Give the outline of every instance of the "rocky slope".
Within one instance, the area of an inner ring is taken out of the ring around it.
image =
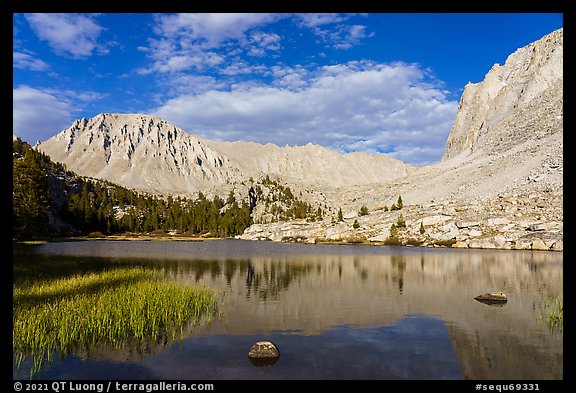
[[[389,241],[391,225],[404,221],[394,240],[401,243],[463,247],[563,250],[563,30],[560,29],[512,53],[503,66],[494,65],[482,82],[466,85],[442,160],[436,164],[417,168],[387,157],[356,153],[343,155],[318,146],[282,147],[244,142],[213,142],[191,135],[161,119],[143,115],[101,114],[90,120],[83,119],[37,147],[56,161],[62,162],[81,175],[103,178],[128,187],[156,193],[189,194],[200,190],[224,194],[232,189],[246,196],[250,177],[257,179],[269,174],[284,182],[305,198],[327,212],[322,221],[313,222],[301,220],[253,225],[240,237],[247,239],[291,240],[313,242],[324,240],[364,241],[379,244]],[[401,210],[389,210],[400,195],[405,205]],[[359,217],[358,211],[365,205],[369,213]],[[339,208],[345,213],[342,222],[336,218]]]
[[[327,202],[344,210],[344,222],[307,223],[303,222],[250,227],[243,238],[294,239],[310,242],[323,240],[368,241],[378,244],[388,240],[391,227],[401,215],[407,226],[399,230],[400,241],[426,245],[445,244],[461,247],[563,250],[563,32],[561,28],[509,56],[504,66],[493,66],[482,83],[466,85],[455,123],[449,136],[443,160],[437,164],[419,168],[406,176],[391,181],[348,189],[336,187],[323,191]],[[401,195],[405,208],[395,211],[387,210]],[[359,208],[366,205],[371,214],[358,216]],[[359,227],[354,229],[353,220],[358,220]]]

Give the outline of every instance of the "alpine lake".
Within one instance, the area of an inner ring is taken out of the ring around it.
[[[264,379],[351,380],[563,380],[563,326],[549,323],[550,308],[563,298],[563,252],[371,246],[367,245],[313,245],[227,239],[200,241],[121,241],[99,240],[59,242],[13,247],[13,378],[48,380],[140,379],[165,380],[260,380]],[[272,341],[281,355],[268,364],[255,364],[247,355],[254,342]],[[505,303],[487,304],[474,299],[479,294],[501,291],[508,297]],[[94,333],[85,338],[83,320],[95,320]],[[199,303],[176,302],[184,289],[191,291],[183,294]],[[150,283],[126,297],[132,283]],[[120,297],[103,297],[120,287],[125,289]],[[85,292],[92,295],[75,311]],[[164,295],[168,299],[153,303],[149,298]],[[43,330],[31,326],[46,320]],[[117,307],[109,312],[99,308]]]

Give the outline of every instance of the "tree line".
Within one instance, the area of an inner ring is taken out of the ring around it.
[[[219,195],[209,200],[201,191],[196,199],[170,196],[166,198],[137,192],[106,182],[90,180],[84,180],[81,192],[72,195],[64,214],[68,221],[85,232],[98,231],[108,234],[127,232],[162,232],[175,231],[192,235],[210,235],[216,237],[226,237],[240,234],[251,225],[250,207],[246,201],[238,203],[232,191],[225,202]]]
[[[106,234],[114,234],[126,232],[175,231],[192,235],[209,235],[217,237],[233,236],[241,233],[252,224],[250,204],[245,200],[237,201],[232,191],[225,200],[218,196],[209,199],[199,191],[197,198],[171,197],[166,198],[139,192],[105,181],[79,177],[61,164],[52,162],[47,155],[31,148],[29,144],[17,138],[13,142],[13,237],[19,240],[48,237],[55,234],[50,222],[57,218],[82,233],[99,232]]]

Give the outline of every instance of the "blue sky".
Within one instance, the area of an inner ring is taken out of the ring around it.
[[[192,134],[215,140],[231,141],[240,140],[287,145],[319,144],[341,152],[360,151],[385,154],[415,165],[430,164],[440,160],[464,86],[469,82],[480,82],[495,63],[503,64],[511,52],[563,26],[563,15],[559,13],[452,13],[284,14],[280,13],[212,14],[153,14],[139,13],[85,14],[13,14],[13,134],[31,143],[46,140],[69,126],[75,119],[92,117],[100,113],[142,113],[160,116]]]

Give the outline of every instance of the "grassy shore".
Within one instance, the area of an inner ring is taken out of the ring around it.
[[[92,272],[59,279],[36,281],[27,280],[15,282],[13,288],[13,351],[18,368],[26,358],[31,358],[33,363],[30,376],[39,371],[44,363],[51,360],[56,352],[65,355],[100,345],[107,345],[115,348],[128,344],[138,350],[148,342],[169,336],[173,339],[177,338],[187,326],[210,318],[217,310],[217,294],[210,289],[181,284],[169,281],[153,271],[138,267],[128,267],[99,272]]]

